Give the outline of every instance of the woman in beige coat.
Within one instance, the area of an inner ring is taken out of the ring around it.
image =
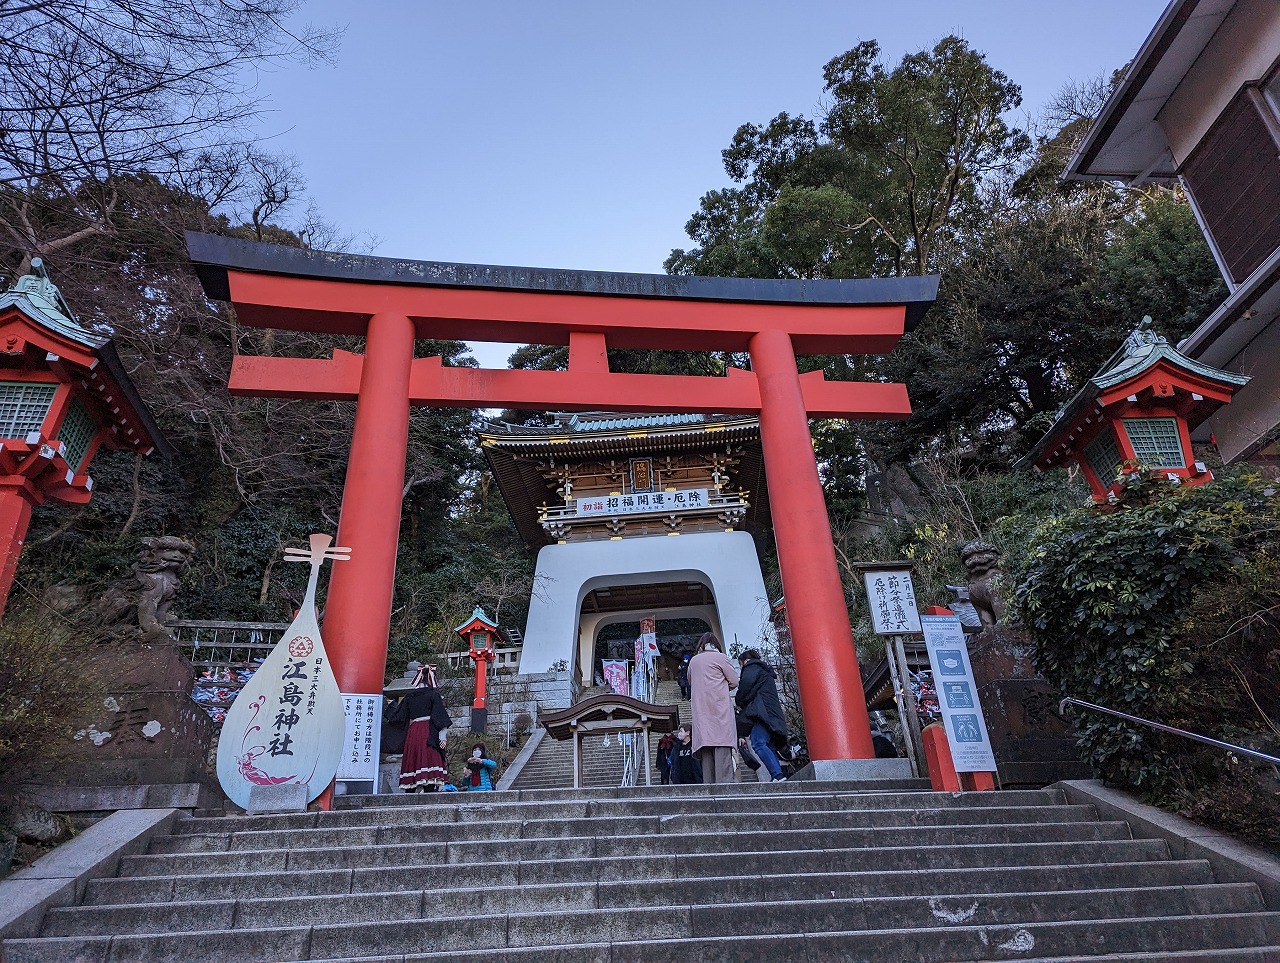
[[[709,631],[701,636],[688,670],[691,692],[691,706],[693,730],[693,748],[702,768],[704,783],[723,783],[736,781],[732,752],[738,740],[734,716],[734,702],[730,692],[737,687],[739,679],[736,665],[721,651],[720,642]]]

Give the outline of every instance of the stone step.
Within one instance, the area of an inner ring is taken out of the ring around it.
[[[145,935],[388,922],[434,926],[429,945],[439,945],[459,931],[497,934],[493,945],[554,945],[576,938],[591,942],[620,939],[758,935],[795,933],[797,920],[803,916],[805,932],[928,928],[939,923],[996,926],[1089,918],[1099,920],[1145,916],[1247,913],[1264,910],[1258,888],[1250,883],[1183,886],[911,896],[759,901],[734,900],[653,906],[650,914],[630,914],[627,906],[575,908],[529,913],[487,913],[475,907],[458,916],[443,915],[432,891],[372,893],[317,896],[301,901],[292,897],[56,909],[47,914],[42,935],[47,937]]]
[[[549,958],[561,963],[610,963],[613,959],[609,944],[598,943],[559,947],[521,948],[457,954],[416,954],[336,959],[331,959],[323,963],[414,963],[446,959],[473,960],[482,959],[491,963],[545,963]],[[1179,951],[1165,951],[1154,955],[1148,952],[1106,954],[1102,956],[1082,956],[1077,953],[1068,956],[1028,959],[1014,957],[1020,963],[1141,963],[1278,963],[1276,947],[1234,947],[1226,949]],[[764,958],[746,955],[734,955],[730,952],[710,957],[712,961],[732,961],[736,963],[743,959],[811,963],[832,963],[828,956],[778,956],[780,950]],[[752,939],[745,946],[777,941]],[[916,958],[906,963],[935,963]],[[750,954],[752,950],[744,948],[743,954]],[[626,946],[623,951],[630,952],[631,948]]]
[[[149,850],[151,854],[261,850],[285,841],[294,849],[344,845],[395,845],[415,842],[499,840],[596,835],[614,837],[686,833],[796,831],[811,832],[835,828],[863,828],[973,826],[995,822],[1003,824],[1078,824],[1097,819],[1092,806],[1047,806],[1037,809],[998,808],[985,810],[884,810],[851,812],[843,809],[811,810],[801,813],[762,811],[715,813],[674,813],[637,816],[606,816],[520,820],[504,819],[425,823],[411,818],[415,809],[382,814],[382,821],[353,826],[202,832],[152,838]]]
[[[323,827],[445,823],[462,823],[475,820],[544,819],[550,811],[560,818],[619,817],[712,812],[804,812],[820,810],[838,810],[851,812],[906,811],[1017,809],[1033,810],[1064,804],[1061,794],[1045,790],[1028,790],[993,793],[859,793],[847,791],[824,792],[797,788],[803,784],[764,784],[754,793],[737,786],[658,786],[621,798],[573,798],[573,791],[547,790],[545,796],[506,792],[475,795],[446,793],[417,796],[339,797],[339,804],[345,799],[370,800],[367,805],[341,806],[333,811],[255,816],[197,817],[179,820],[175,833],[218,833]]]
[[[436,862],[447,864],[584,858],[615,859],[642,850],[648,855],[707,855],[727,852],[891,847],[912,844],[922,847],[991,845],[1056,842],[1079,843],[1129,839],[1130,829],[1122,820],[1067,823],[992,824],[969,826],[828,827],[723,833],[671,832],[618,836],[546,836],[530,838],[418,841],[414,827],[346,829],[327,834],[320,830],[265,834],[258,849],[168,853],[123,857],[121,873],[171,875],[175,866],[196,866],[244,872],[254,865],[282,867],[344,865],[340,860],[356,858],[395,865]]]
[[[230,959],[322,960],[355,959],[370,952],[403,954],[412,959],[495,959],[492,949],[535,947],[547,959],[584,959],[582,943],[606,944],[608,962],[685,963],[689,960],[831,960],[852,959],[941,961],[1023,959],[1033,950],[1042,956],[1077,954],[1086,946],[1093,955],[1280,945],[1280,913],[1258,911],[1070,920],[1021,920],[941,926],[927,902],[915,898],[916,916],[926,909],[935,918],[921,927],[857,929],[889,901],[876,901],[874,909],[831,900],[828,905],[805,904],[803,916],[784,904],[761,903],[726,906],[656,907],[647,913],[582,913],[442,918],[142,935],[67,937],[6,941],[8,963],[41,963],[70,960],[217,963]],[[446,953],[417,954],[421,947],[452,946]],[[572,945],[571,956],[558,951]]]
[[[697,901],[844,898],[996,892],[1021,892],[1039,889],[1088,889],[1207,884],[1214,878],[1205,859],[1001,867],[998,873],[984,868],[949,868],[923,872],[913,869],[879,868],[862,872],[804,873],[773,872],[768,874],[579,882],[571,886],[555,883],[474,887],[470,874],[433,894],[434,905],[439,913],[530,911],[536,908],[600,908],[693,903]],[[296,898],[378,892],[399,887],[395,874],[357,869],[299,871],[289,877],[266,873],[240,875],[196,875],[109,878],[89,881],[85,905],[96,906],[231,899]]]
[[[673,786],[603,787],[573,789],[514,790],[501,792],[487,792],[474,797],[464,793],[357,795],[337,797],[335,811],[406,806],[498,806],[518,803],[555,804],[568,804],[588,806],[614,801],[644,803],[652,801],[683,800],[701,805],[711,798],[787,799],[786,805],[805,805],[803,797],[847,798],[850,807],[881,808],[894,805],[925,806],[953,805],[965,807],[1041,805],[1064,802],[1066,797],[1058,789],[1016,790],[981,793],[944,793],[920,792],[914,787],[928,780],[814,781],[792,781],[780,783],[683,785]],[[892,783],[911,782],[911,788],[893,788]]]
[[[380,888],[437,888],[455,883],[459,866],[465,866],[477,885],[512,885],[522,883],[674,878],[687,875],[710,876],[775,872],[780,865],[807,872],[859,871],[892,865],[899,868],[1005,866],[1168,859],[1168,848],[1164,840],[1024,841],[974,845],[963,841],[928,847],[900,836],[897,844],[838,848],[822,839],[791,838],[806,848],[788,850],[776,845],[766,851],[734,837],[716,845],[714,852],[682,850],[667,839],[666,853],[633,852],[625,847],[610,847],[610,840],[587,839],[567,848],[562,841],[536,841],[544,855],[513,861],[503,852],[493,861],[481,861],[472,844],[421,844],[375,848],[340,848],[249,851],[230,853],[124,856],[119,864],[121,876],[164,876],[209,873],[253,874],[352,868],[404,879]],[[683,837],[691,842],[705,837]]]

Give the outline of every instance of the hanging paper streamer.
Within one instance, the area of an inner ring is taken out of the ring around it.
[[[632,679],[631,696],[650,702],[656,697],[656,661],[659,653],[656,636],[656,623],[654,618],[645,618],[640,623],[641,632],[635,643],[635,672]]]
[[[310,563],[311,569],[306,595],[297,616],[227,711],[218,747],[217,770],[221,786],[233,803],[247,808],[252,787],[298,784],[308,786],[308,802],[318,796],[334,778],[341,759],[346,722],[341,695],[323,645],[316,616],[315,597],[320,569],[324,561],[349,559],[349,548],[329,548],[333,539],[325,534],[310,535],[310,550],[286,549],[286,560]]]

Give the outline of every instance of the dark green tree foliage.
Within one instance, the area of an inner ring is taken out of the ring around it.
[[[959,213],[972,202],[981,179],[1010,165],[1028,145],[1026,134],[1007,125],[1002,115],[1021,104],[1020,88],[957,37],[946,37],[931,50],[909,55],[891,70],[881,62],[879,45],[867,40],[825,65],[824,92],[831,101],[819,123],[783,112],[766,125],[743,124],[723,155],[725,170],[738,187],[708,193],[686,229],[697,247],[673,252],[665,265],[671,273],[764,277],[839,278],[927,273],[941,265]]]
[[[354,408],[350,402],[231,398],[226,389],[233,353],[326,357],[337,347],[360,351],[362,341],[240,327],[229,310],[206,301],[187,259],[181,231],[193,228],[299,244],[299,235],[268,225],[238,228],[210,210],[206,200],[147,175],[138,177],[119,196],[143,201],[116,206],[108,230],[90,232],[69,249],[49,259],[50,272],[85,326],[113,335],[123,360],[177,454],[173,461],[103,452],[93,462],[94,499],[82,510],[51,504],[38,509],[18,573],[14,604],[38,604],[47,586],[57,583],[82,585],[92,597],[129,571],[142,535],[178,533],[197,544],[197,557],[174,610],[178,617],[286,621],[301,600],[306,571],[279,562],[283,546],[299,544],[310,531],[336,531]],[[469,514],[457,508],[480,478],[471,429],[474,413],[467,409],[419,409],[411,414],[408,464],[404,486],[405,522],[395,601],[398,634],[444,645],[449,628],[479,602],[492,608],[495,600],[478,589],[486,570],[455,566],[456,559],[504,556],[522,574],[530,563],[509,522],[475,531]],[[418,355],[441,354],[450,365],[474,365],[461,342],[420,341]],[[423,582],[453,599],[447,614],[414,603]],[[20,246],[0,250],[11,277],[27,254]],[[38,209],[56,218],[56,204]]]
[[[1040,531],[1037,546],[1012,576],[1014,608],[1033,639],[1037,667],[1064,694],[1199,733],[1276,749],[1280,744],[1280,708],[1273,679],[1280,650],[1276,579],[1280,564],[1280,502],[1273,487],[1252,475],[1236,474],[1200,488],[1180,489],[1146,478],[1131,491],[1132,505],[1110,513],[1087,508],[1055,518]],[[1082,747],[1097,771],[1109,781],[1141,788],[1155,798],[1241,832],[1262,833],[1272,845],[1279,841],[1280,809],[1262,771],[1194,743],[1096,713],[1083,713],[1078,724]],[[1251,790],[1252,800],[1234,791]]]
[[[866,472],[909,463],[921,453],[956,447],[968,449],[975,468],[996,469],[1026,449],[1050,423],[1054,414],[1146,313],[1172,339],[1185,335],[1223,295],[1217,269],[1182,197],[1164,188],[1125,192],[1109,184],[1062,184],[1062,165],[1090,121],[1086,115],[1100,91],[1065,91],[1052,118],[1057,128],[1035,142],[1004,119],[1020,102],[1020,88],[962,41],[952,36],[889,67],[874,42],[862,42],[824,68],[826,108],[816,121],[783,112],[765,125],[742,125],[722,158],[734,186],[706,194],[686,229],[696,246],[674,251],[665,266],[674,273],[777,277],[841,278],[941,272],[943,281],[938,301],[920,325],[887,358],[801,358],[802,369],[822,368],[832,380],[889,380],[907,383],[915,414],[907,422],[876,425],[837,422],[815,429],[833,508],[846,509]]]

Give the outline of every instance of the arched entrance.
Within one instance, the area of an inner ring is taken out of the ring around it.
[[[602,655],[601,637],[612,626],[634,626],[635,630],[625,637],[631,641],[639,635],[639,621],[651,617],[656,620],[660,652],[663,648],[663,629],[681,621],[699,626],[699,631],[713,631],[718,637],[723,635],[713,593],[706,582],[684,580],[677,582],[657,582],[644,584],[609,585],[591,590],[584,600],[579,618],[579,640],[576,673],[584,686],[592,682]],[[632,658],[620,646],[619,657]]]
[[[773,645],[773,626],[769,620],[770,608],[754,542],[748,533],[734,531],[608,541],[593,541],[547,546],[540,550],[520,669],[521,673],[543,673],[562,661],[589,677],[591,650],[583,648],[611,615],[614,622],[634,620],[650,615],[668,619],[686,614],[703,619],[730,645],[736,641],[744,645]],[[584,605],[592,595],[605,604],[596,606],[610,611],[584,613]],[[669,604],[656,610],[650,601]]]

